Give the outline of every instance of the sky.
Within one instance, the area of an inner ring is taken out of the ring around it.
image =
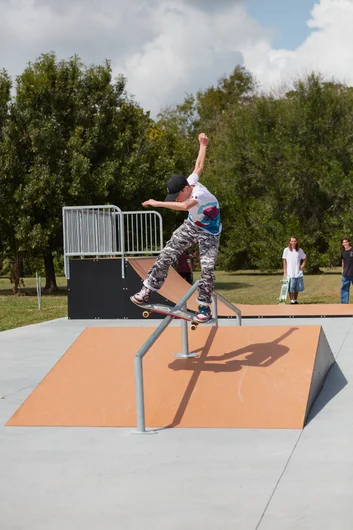
[[[294,79],[311,71],[321,72],[327,79],[336,79],[353,86],[353,0],[95,0],[0,0],[0,69],[4,68],[14,77],[22,72],[27,63],[34,60],[42,53],[55,51],[59,59],[78,54],[86,64],[98,64],[109,58],[115,75],[122,74],[127,77],[127,90],[145,110],[149,110],[154,118],[163,107],[182,103],[186,95],[216,85],[219,78],[232,72],[237,65],[242,65],[254,74],[260,86],[265,90],[273,89],[283,83],[290,84]]]
[[[246,9],[249,15],[260,21],[261,25],[271,28],[273,32],[273,36],[272,45],[278,48],[284,48],[293,49],[300,45],[309,35],[311,31],[307,23],[310,16],[310,12],[315,3],[315,0],[249,0],[246,4]]]

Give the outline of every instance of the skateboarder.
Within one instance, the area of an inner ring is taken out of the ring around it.
[[[288,246],[284,249],[282,257],[283,261],[283,274],[284,278],[290,277],[288,292],[289,291],[291,304],[298,304],[297,297],[298,299],[298,293],[304,291],[303,270],[305,266],[307,259],[306,255],[299,246],[297,238],[293,236],[289,241]]]
[[[167,243],[150,270],[141,290],[132,297],[136,303],[148,303],[152,291],[156,291],[161,288],[168,273],[169,267],[174,264],[185,249],[198,242],[200,251],[201,278],[199,285],[198,301],[199,305],[196,320],[200,322],[207,322],[211,317],[210,304],[215,279],[214,274],[215,264],[218,252],[219,241],[221,230],[220,210],[217,198],[209,192],[207,188],[198,181],[203,170],[208,142],[207,134],[201,133],[199,137],[199,152],[193,173],[187,178],[182,175],[176,175],[170,178],[167,183],[168,194],[164,202],[150,199],[141,204],[146,207],[150,206],[156,208],[163,207],[169,209],[188,212],[188,217],[181,226],[174,231],[171,238]]]

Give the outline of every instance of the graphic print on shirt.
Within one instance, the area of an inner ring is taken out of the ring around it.
[[[222,227],[221,224],[219,203],[216,197],[210,193],[206,187],[199,183],[197,183],[194,187],[191,198],[198,202],[196,205],[189,209],[189,213],[188,218],[197,226],[203,230],[213,235],[218,235],[221,231]]]
[[[220,218],[220,210],[218,207],[217,203],[210,203],[201,206],[198,211],[199,215],[203,214],[204,217],[200,219],[195,221],[195,224],[200,227],[205,229],[211,233],[215,234],[219,234]]]

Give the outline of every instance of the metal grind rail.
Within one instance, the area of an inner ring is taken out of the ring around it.
[[[144,392],[143,375],[143,358],[159,337],[175,317],[167,315],[160,324],[139,350],[135,356],[134,361],[135,383],[136,389],[136,400],[137,434],[148,434],[157,433],[153,429],[146,432],[145,417]],[[237,317],[237,325],[241,326],[241,311],[220,295],[213,293],[212,298],[212,307],[213,317],[210,322],[214,325],[218,327],[218,309],[217,298],[221,299],[228,307],[236,313]],[[175,357],[184,358],[190,358],[198,356],[198,353],[189,352],[188,337],[188,321],[180,319],[182,335],[182,352],[174,354]],[[173,310],[187,310],[186,303],[199,286],[199,280],[197,280],[175,306]]]
[[[218,293],[216,293],[216,296],[217,300],[221,300],[226,306],[236,314],[237,318],[238,325],[240,326],[242,325],[242,321],[241,312],[235,305],[228,301],[228,300]],[[216,311],[214,314],[214,315],[218,314],[217,309],[217,303],[216,306]]]

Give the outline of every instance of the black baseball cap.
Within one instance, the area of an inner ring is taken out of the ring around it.
[[[168,194],[165,199],[165,202],[174,201],[175,201],[179,194],[185,187],[186,186],[188,186],[188,182],[184,175],[175,175],[169,179],[166,185],[167,187]]]

